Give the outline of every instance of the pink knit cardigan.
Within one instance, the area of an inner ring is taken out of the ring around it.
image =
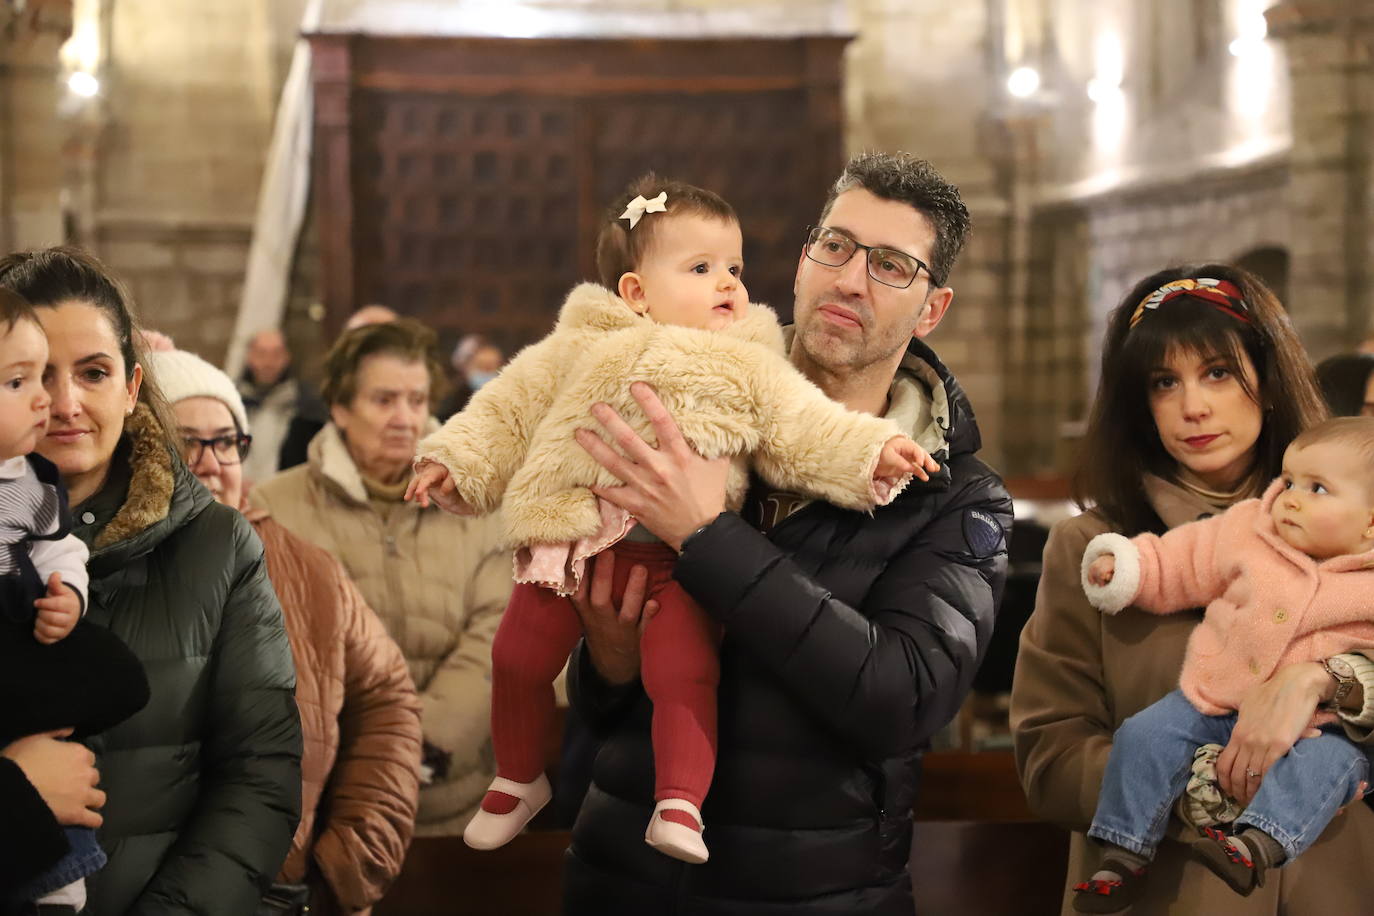
[[[1130,605],[1154,614],[1166,614],[1206,604],[1205,616],[1189,637],[1180,680],[1181,690],[1201,713],[1218,716],[1236,710],[1244,694],[1286,664],[1320,659],[1358,649],[1374,649],[1374,551],[1317,562],[1286,543],[1277,532],[1269,511],[1283,489],[1282,481],[1275,481],[1260,499],[1245,500],[1215,517],[1176,527],[1162,536],[1145,534],[1129,539],[1117,534],[1102,534],[1090,541],[1082,563],[1084,589],[1092,603],[1106,613],[1116,613]],[[1093,586],[1086,575],[1093,560],[1107,553],[1115,556],[1114,580],[1105,586]],[[1317,722],[1334,721],[1334,715],[1319,715]]]

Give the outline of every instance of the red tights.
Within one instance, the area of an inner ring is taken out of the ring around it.
[[[700,807],[712,780],[716,755],[719,628],[671,576],[676,554],[664,544],[621,541],[610,548],[616,556],[612,594],[614,606],[619,607],[631,567],[642,564],[648,571],[648,596],[659,603],[659,610],[644,628],[640,649],[643,687],[653,703],[652,731],[656,800],[680,798]],[[493,642],[492,735],[499,776],[525,784],[542,774],[555,711],[553,682],[581,635],[580,620],[570,600],[547,588],[517,583]]]

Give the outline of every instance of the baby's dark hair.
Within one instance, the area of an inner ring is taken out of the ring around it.
[[[1299,449],[1322,443],[1334,443],[1354,449],[1369,470],[1369,482],[1374,486],[1374,417],[1358,416],[1348,416],[1329,419],[1308,428],[1296,436],[1289,447]]]
[[[738,223],[738,218],[732,206],[715,193],[677,180],[661,178],[652,171],[636,179],[614,200],[604,216],[596,247],[596,265],[599,282],[610,290],[616,290],[621,276],[638,268],[653,239],[657,226],[665,217],[690,214],[713,218],[726,222]],[[666,210],[662,213],[645,213],[632,230],[628,220],[619,218],[636,195],[651,201],[661,193],[666,193]]]
[[[5,333],[11,330],[21,321],[32,321],[36,326],[40,324],[34,308],[25,298],[10,290],[0,287],[0,323],[3,323]]]

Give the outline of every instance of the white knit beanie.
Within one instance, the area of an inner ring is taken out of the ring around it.
[[[209,397],[220,401],[226,405],[238,425],[240,432],[249,433],[249,428],[245,407],[236,387],[227,374],[195,354],[184,350],[151,351],[144,355],[144,360],[158,387],[171,405],[190,397]]]

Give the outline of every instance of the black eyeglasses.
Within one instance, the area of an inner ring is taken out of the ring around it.
[[[825,227],[811,227],[805,249],[806,257],[828,267],[840,267],[848,263],[858,249],[864,249],[867,254],[867,268],[869,276],[882,284],[901,289],[909,288],[923,268],[930,277],[929,267],[921,260],[897,250],[863,245],[841,232]]]
[[[188,467],[192,467],[199,462],[206,448],[210,448],[216,459],[222,465],[232,465],[240,463],[249,453],[252,437],[248,434],[232,434],[207,439],[186,435],[182,436],[182,453]]]

